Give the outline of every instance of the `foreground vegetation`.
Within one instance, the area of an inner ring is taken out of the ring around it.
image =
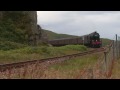
[[[99,54],[91,54],[93,55],[89,55],[81,57],[80,57],[66,61],[65,61],[61,63],[49,66],[47,70],[45,71],[43,77],[41,78],[51,79],[49,78],[55,79],[53,78],[60,79],[67,79],[65,78],[70,79],[85,78],[90,78],[89,75],[91,75],[92,72],[89,70],[93,69],[94,65],[97,63],[99,56]]]
[[[113,70],[112,71],[112,77],[110,78],[115,79],[120,79],[120,60],[119,62],[120,58],[119,60],[115,61]]]
[[[33,60],[38,59],[36,60],[40,59],[52,57],[54,57],[66,55],[72,54],[85,51],[88,49],[84,46],[80,45],[67,45],[65,46],[59,47],[45,46],[31,47],[29,46],[22,48],[10,50],[5,51],[3,50],[0,51],[0,63],[6,63],[17,62],[22,61]]]
[[[94,67],[97,62],[100,55],[101,54],[91,54],[93,55],[89,55],[81,57],[77,57],[77,58],[65,61],[64,61],[61,63],[54,64],[50,65],[46,63],[47,64],[42,63],[44,64],[39,64],[37,63],[33,65],[25,66],[21,68],[9,70],[5,72],[0,72],[0,78],[4,78],[8,79],[12,78],[13,80],[14,78],[21,79],[74,79],[87,78],[91,78],[91,76],[90,76],[92,72],[89,70],[92,69]],[[48,67],[45,67],[46,66]]]

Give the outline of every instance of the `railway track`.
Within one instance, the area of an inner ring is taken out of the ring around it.
[[[64,56],[60,57],[49,58],[45,59],[37,60],[28,61],[15,63],[5,64],[0,65],[0,72],[4,72],[4,71],[13,69],[16,68],[14,69],[19,68],[26,66],[38,63],[42,63],[45,62],[50,64],[50,63],[62,61],[70,59],[81,56],[94,53],[99,52],[105,51],[105,48],[98,48],[100,49],[96,49],[89,51],[81,53],[80,53],[69,55]]]

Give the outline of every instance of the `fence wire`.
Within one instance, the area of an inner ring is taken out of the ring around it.
[[[110,79],[112,75],[113,65],[114,67],[114,62],[118,60],[120,57],[120,36],[115,35],[115,36],[105,48],[104,46],[105,50],[104,52],[103,52],[98,60],[98,61],[94,66],[94,68],[93,66],[91,71],[90,69],[91,72],[87,74],[90,75],[88,74],[94,75],[89,79]]]
[[[120,58],[120,37],[116,35],[114,39],[112,40],[111,41],[109,45],[105,47],[106,51],[105,49],[104,55],[101,59],[100,61],[101,61],[99,64],[99,68],[101,76],[100,74],[101,79],[102,78],[109,78],[107,79],[111,78],[113,66],[114,66],[114,62],[119,59],[117,58]]]

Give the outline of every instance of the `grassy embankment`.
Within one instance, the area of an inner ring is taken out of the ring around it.
[[[30,47],[27,46],[27,47],[11,50],[6,50],[8,51],[1,50],[0,53],[0,63],[7,63],[16,62],[30,60],[32,60],[39,59],[37,60],[45,58],[54,57],[66,55],[72,54],[85,51],[88,49],[84,46],[80,45],[66,45],[68,46],[56,47],[46,46],[32,47],[28,46]]]
[[[60,79],[76,79],[86,77],[90,77],[88,76],[92,73],[90,71],[89,73],[89,69],[92,69],[97,62],[99,57],[99,54],[91,54],[93,55],[89,55],[78,58],[73,59],[66,61],[65,61],[62,63],[57,64],[49,66],[48,68],[44,73],[42,77],[42,78],[51,79],[55,79],[53,78]],[[86,73],[88,74],[83,73],[85,71],[83,70],[87,70],[87,71]],[[83,74],[83,77],[82,75]]]
[[[64,61],[61,63],[53,64],[49,66],[48,65],[46,69],[44,64],[39,64],[37,63],[33,65],[23,67],[19,69],[12,69],[12,70],[1,73],[0,74],[0,78],[4,78],[8,79],[12,78],[13,79],[17,78],[18,79],[36,79],[34,78],[39,79],[73,79],[86,78],[90,78],[91,72],[89,72],[89,69],[92,69],[95,65],[98,60],[98,59],[100,56],[100,54],[99,53],[95,53],[97,54],[88,55],[73,59],[65,61]],[[85,70],[85,74],[84,72]]]
[[[120,79],[120,60],[119,62],[120,58],[119,60],[115,61],[113,71],[112,69],[112,74],[111,78],[114,79]]]

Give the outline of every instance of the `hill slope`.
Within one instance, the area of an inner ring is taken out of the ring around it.
[[[65,34],[60,34],[47,30],[43,29],[44,31],[47,35],[49,40],[56,39],[66,38],[79,37],[77,36]]]
[[[102,43],[102,45],[103,47],[110,44],[111,40],[110,39],[102,38],[101,37]]]
[[[44,31],[47,35],[49,39],[49,40],[56,39],[66,38],[79,37],[77,36],[64,34],[60,34],[47,30],[43,29]],[[106,45],[110,44],[111,39],[110,41],[110,39],[102,38],[101,37],[102,42],[102,46],[106,46]]]

